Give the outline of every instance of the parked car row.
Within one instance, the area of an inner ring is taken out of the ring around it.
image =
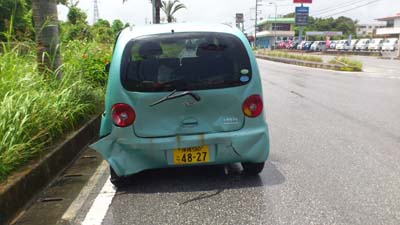
[[[291,45],[291,49],[303,50],[310,51],[325,51],[326,49],[326,42],[324,41],[303,41],[301,42],[295,42],[295,43]]]
[[[330,41],[328,46],[327,46],[325,41],[303,41],[301,42],[288,40],[275,43],[276,48],[281,49],[293,49],[311,51],[324,51],[328,48],[328,49],[332,49],[340,51],[393,51],[398,50],[398,38],[389,38],[385,39],[381,38],[376,38],[374,39],[352,39],[349,44],[349,40],[334,40]]]
[[[329,49],[334,49],[340,51],[391,51],[398,50],[398,39],[396,38],[390,38],[386,39],[380,38],[376,38],[374,39],[353,39],[349,44],[348,40],[344,40],[332,41],[330,43]]]

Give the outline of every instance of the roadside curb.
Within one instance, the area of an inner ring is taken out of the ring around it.
[[[378,52],[370,51],[333,51],[329,50],[322,53],[329,55],[333,55],[350,56],[372,56],[377,57],[381,56],[381,54],[378,50]]]
[[[311,62],[293,59],[282,58],[278,57],[274,57],[256,54],[255,53],[256,58],[268,60],[278,62],[289,64],[291,64],[301,66],[310,67],[324,69],[340,71],[340,70],[342,66],[341,65],[329,64],[323,63]]]
[[[23,208],[43,189],[75,159],[83,149],[97,137],[101,116],[95,116],[76,131],[68,135],[64,141],[59,144],[42,156],[35,160],[34,160],[21,171],[16,172],[9,177],[6,182],[0,185],[0,225],[5,224],[11,220],[20,213]]]

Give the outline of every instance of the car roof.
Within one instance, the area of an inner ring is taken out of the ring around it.
[[[157,24],[138,26],[131,27],[125,28],[121,34],[125,36],[130,36],[131,39],[136,37],[150,35],[167,33],[178,32],[214,32],[227,33],[237,35],[237,31],[239,31],[236,27],[232,27],[228,25],[224,24],[199,23],[198,23],[170,23],[166,24]]]

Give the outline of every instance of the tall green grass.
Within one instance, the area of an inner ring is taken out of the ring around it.
[[[57,80],[54,74],[39,74],[36,59],[36,54],[33,48],[28,46],[28,51],[19,52],[20,46],[12,47],[4,45],[0,53],[0,181],[4,180],[10,173],[23,165],[28,161],[47,149],[69,131],[75,129],[83,122],[95,114],[101,112],[101,107],[104,95],[104,88],[107,78],[103,71],[105,61],[110,60],[111,48],[103,47],[95,43],[71,42],[61,47],[63,62],[61,69],[63,76],[62,80]]]

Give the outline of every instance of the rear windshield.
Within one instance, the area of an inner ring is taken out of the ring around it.
[[[148,92],[156,92],[176,90],[196,90],[220,88],[233,87],[247,84],[250,81],[252,72],[250,60],[246,50],[240,39],[230,34],[216,33],[203,33],[175,33],[147,36],[132,40],[127,45],[124,51],[121,67],[121,79],[123,87],[129,91]]]

